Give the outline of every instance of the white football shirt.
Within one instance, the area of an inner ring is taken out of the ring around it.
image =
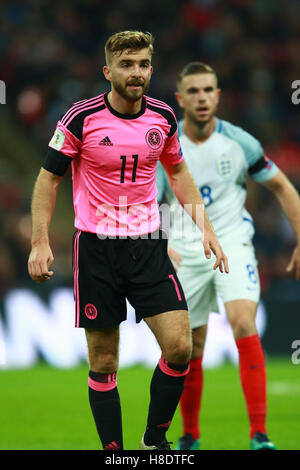
[[[216,118],[216,123],[214,131],[206,141],[200,144],[194,144],[183,132],[183,121],[179,121],[179,138],[185,160],[203,199],[209,218],[219,239],[226,238],[232,234],[236,236],[240,233],[242,237],[251,241],[254,231],[252,217],[245,208],[246,195],[246,181],[248,172],[256,182],[263,182],[269,180],[277,173],[278,169],[274,163],[265,157],[263,149],[259,141],[241,128],[230,123]],[[164,197],[166,201],[171,207],[171,222],[170,245],[176,239],[176,247],[183,255],[187,250],[190,255],[193,248],[199,253],[199,241],[201,241],[201,233],[177,200],[169,184],[163,168],[160,164],[157,170],[158,201],[162,201]]]

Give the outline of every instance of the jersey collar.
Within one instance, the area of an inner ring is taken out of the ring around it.
[[[216,117],[216,119],[214,131],[215,132],[221,133],[222,131],[223,123],[222,125],[222,120]]]
[[[128,120],[137,118],[144,114],[144,113],[146,109],[146,101],[144,96],[143,95],[142,101],[142,105],[141,109],[138,113],[134,114],[129,114],[125,113],[125,114],[120,113],[112,108],[107,98],[108,92],[104,94],[104,98],[105,104],[109,111],[114,115],[119,118]]]
[[[223,123],[222,125],[222,120],[216,117],[215,118],[215,126],[213,132],[216,132],[221,133],[222,131]],[[181,136],[185,135],[183,125],[183,119],[181,119],[178,123],[178,135]]]

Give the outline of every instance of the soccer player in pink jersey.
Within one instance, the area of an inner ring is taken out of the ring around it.
[[[135,309],[137,322],[144,320],[155,336],[162,350],[162,355],[153,375],[150,391],[151,395],[146,429],[139,448],[147,450],[171,448],[165,436],[180,398],[191,355],[191,334],[186,302],[182,288],[167,253],[167,240],[161,228],[156,197],[157,193],[155,177],[158,159],[162,163],[176,196],[182,205],[189,205],[191,217],[202,230],[205,255],[210,259],[212,251],[216,258],[213,268],[228,272],[227,260],[204,210],[202,220],[197,217],[198,208],[203,206],[202,199],[184,162],[177,136],[177,123],[173,110],[163,102],[145,96],[152,72],[151,59],[153,51],[152,34],[126,30],[110,37],[105,45],[106,63],[103,69],[105,78],[111,82],[111,92],[75,103],[61,118],[49,144],[48,153],[34,187],[32,202],[32,248],[28,263],[29,275],[37,282],[45,282],[54,275],[50,268],[54,260],[49,243],[48,229],[54,207],[57,188],[64,173],[71,162],[73,179],[73,196],[76,230],[73,241],[73,261],[75,308],[75,326],[85,328],[90,368],[88,382],[90,404],[100,439],[105,450],[123,450],[123,444],[120,400],[117,387],[119,324],[126,319],[126,297]]]

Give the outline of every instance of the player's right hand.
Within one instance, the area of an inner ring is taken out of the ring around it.
[[[216,258],[213,268],[215,271],[218,267],[221,273],[225,272],[225,273],[229,274],[229,268],[227,256],[225,254],[213,230],[206,232],[206,235],[202,241],[206,258],[210,260],[212,251]]]
[[[53,262],[54,258],[49,244],[40,244],[32,247],[31,253],[30,253],[28,261],[28,271],[31,278],[38,283],[42,283],[50,280],[54,273],[53,271],[49,271],[49,268]]]

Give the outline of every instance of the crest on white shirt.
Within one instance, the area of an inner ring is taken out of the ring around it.
[[[221,176],[226,179],[231,177],[233,173],[234,168],[233,159],[229,157],[221,157],[221,158],[217,160],[217,170],[220,176]]]

